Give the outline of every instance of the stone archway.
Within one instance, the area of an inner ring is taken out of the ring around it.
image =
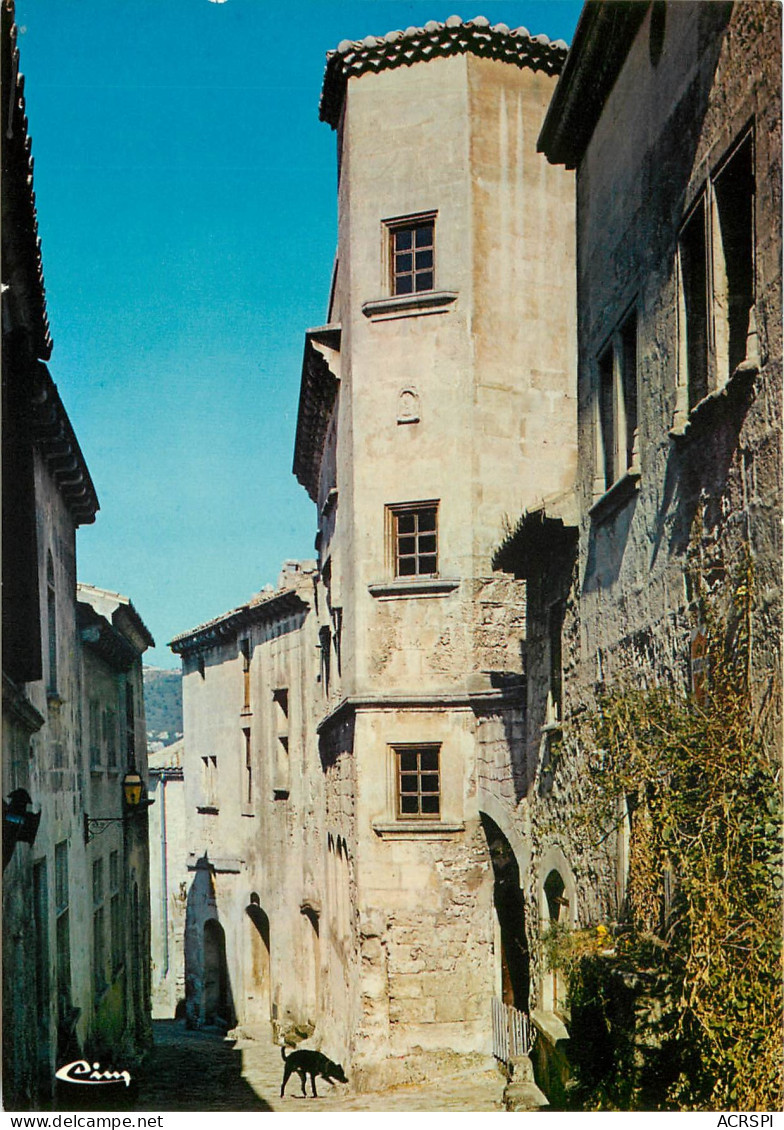
[[[250,931],[250,968],[249,989],[253,999],[254,1018],[260,1020],[270,1020],[271,1016],[270,931],[269,917],[260,905],[259,895],[254,891],[250,897],[250,904],[244,909],[252,925]]]
[[[525,923],[525,905],[520,883],[520,871],[517,858],[506,835],[492,818],[482,811],[480,815],[493,868],[493,900],[500,937],[500,965],[501,997],[504,1003],[526,1012],[529,1007],[530,977],[530,962]]]
[[[225,933],[220,923],[215,919],[209,919],[204,923],[203,940],[204,969],[203,990],[203,1023],[207,1025],[217,1024],[230,1028],[233,1019],[230,999],[228,971],[226,957]]]

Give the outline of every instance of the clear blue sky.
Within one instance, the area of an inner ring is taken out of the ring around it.
[[[566,0],[535,3],[473,0],[469,8],[440,0],[292,0],[287,5],[251,0],[16,0],[20,48],[35,161],[35,186],[54,351],[50,365],[84,452],[102,506],[95,524],[78,531],[78,578],[129,595],[159,644],[145,659],[158,666],[180,665],[165,645],[172,636],[243,602],[276,576],[285,557],[314,557],[315,509],[291,473],[304,329],[324,323],[336,236],[335,141],[331,128],[317,119],[325,53],[341,41],[459,15],[468,20],[476,15],[570,42],[582,4]]]

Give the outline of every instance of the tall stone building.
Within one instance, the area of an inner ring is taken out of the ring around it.
[[[519,881],[528,864],[525,843],[510,817],[531,786],[524,736],[525,585],[493,573],[490,560],[508,515],[570,485],[575,473],[574,197],[572,175],[547,165],[535,145],[566,51],[565,44],[479,19],[453,19],[340,46],[328,56],[320,114],[336,131],[338,166],[338,247],[326,325],[307,332],[293,470],[317,506],[320,585],[328,618],[321,631],[330,673],[317,733],[324,774],[326,838],[335,882],[324,889],[320,933],[325,973],[321,1006],[358,1086],[393,1076],[398,1060],[418,1046],[427,1055],[490,1050],[493,996],[528,1007]]]
[[[3,1096],[6,1109],[39,1109],[51,1103],[57,1068],[85,1053],[131,1063],[149,1041],[147,856],[143,815],[125,823],[122,796],[123,773],[145,773],[145,730],[141,689],[141,654],[153,640],[126,598],[87,586],[76,588],[76,530],[94,520],[99,504],[82,452],[46,363],[51,353],[32,178],[32,163],[12,4],[5,0],[2,5],[3,178],[2,201],[3,331],[2,335],[3,549]]]
[[[293,470],[318,509],[317,566],[173,642],[184,661],[187,811],[197,810],[186,925],[186,983],[191,1023],[273,1020],[277,1037],[304,1034],[348,1067],[358,1089],[442,1067],[451,1053],[494,1051],[504,1004],[528,1013],[536,1032],[537,1080],[555,1103],[563,1102],[571,1032],[563,972],[545,954],[548,932],[625,919],[632,812],[624,811],[608,831],[583,820],[598,752],[566,739],[594,709],[603,691],[626,682],[699,691],[704,634],[691,581],[695,566],[720,604],[737,560],[751,554],[757,585],[751,682],[781,710],[769,673],[781,665],[781,282],[780,11],[773,4],[587,4],[572,49],[524,31],[456,18],[341,45],[328,55],[320,115],[337,132],[338,246],[325,324],[306,332]]]
[[[748,556],[753,565],[755,591],[749,676],[756,699],[771,702],[780,725],[781,535],[781,9],[768,3],[629,5],[591,2],[585,8],[538,143],[550,161],[577,170],[578,460],[573,490],[526,510],[495,560],[527,582],[528,749],[538,755],[530,840],[529,903],[545,904],[547,882],[561,899],[554,917],[581,924],[627,918],[630,808],[600,850],[586,829],[569,818],[591,778],[588,762],[570,742],[553,758],[552,744],[611,688],[669,686],[682,693],[702,693],[705,629],[701,610],[708,599],[724,614],[732,613],[733,575]],[[546,1010],[539,1051],[550,1051],[552,1081],[557,1091],[556,1045],[569,1034],[553,977],[541,974],[537,1008]]]
[[[262,590],[250,602],[175,638],[170,647],[183,658],[184,753],[183,758],[187,881],[184,914],[185,1017],[189,1026],[255,1027],[273,1022],[283,1034],[299,1026],[299,1038],[312,1031],[319,1016],[319,916],[322,896],[321,777],[314,726],[314,698],[320,676],[313,562],[287,562],[277,589]]]

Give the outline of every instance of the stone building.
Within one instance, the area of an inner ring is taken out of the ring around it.
[[[565,44],[479,19],[453,19],[340,46],[328,56],[320,114],[336,131],[338,164],[338,246],[326,325],[307,331],[293,469],[317,507],[320,590],[327,618],[320,631],[330,670],[317,728],[325,791],[325,822],[329,875],[321,910],[322,1011],[357,1086],[390,1079],[417,1046],[424,1061],[455,1052],[490,1052],[493,997],[528,1007],[528,989],[520,882],[528,868],[528,848],[514,816],[532,781],[524,738],[525,586],[491,571],[492,550],[503,538],[505,517],[569,486],[575,474],[574,179],[537,155],[535,143],[566,53]]]
[[[151,993],[152,1015],[154,1019],[172,1018],[181,1014],[185,999],[184,962],[184,936],[188,875],[186,863],[188,849],[183,760],[184,741],[180,740],[155,752],[148,752],[148,768],[151,798],[155,806],[149,821],[150,887],[151,922]]]
[[[122,776],[135,749],[135,765],[143,774],[145,754],[140,655],[151,639],[126,599],[76,584],[76,529],[94,521],[99,501],[67,413],[46,364],[51,353],[32,178],[32,165],[12,3],[2,5],[2,82],[4,113],[2,217],[3,307],[3,697],[3,1084],[6,1109],[37,1109],[51,1102],[56,1068],[85,1051],[128,1061],[147,1041],[149,1009],[144,979],[147,951],[146,850],[136,828],[126,825],[121,835]],[[86,815],[116,820],[101,841],[87,843]],[[126,686],[135,690],[131,713]]]
[[[189,1025],[243,1026],[249,1029],[272,1022],[281,1033],[299,1026],[300,1036],[312,1032],[317,1018],[321,969],[319,959],[319,917],[322,897],[321,776],[314,725],[314,699],[321,676],[313,562],[286,562],[277,589],[265,589],[246,604],[175,638],[170,645],[183,659],[184,772],[187,882],[184,929],[185,1016]]]
[[[590,4],[585,8],[538,143],[549,161],[577,170],[578,460],[573,489],[525,511],[495,561],[527,582],[528,748],[537,765],[531,823],[528,906],[541,905],[542,915],[583,924],[626,917],[629,812],[601,855],[568,818],[590,773],[575,749],[555,762],[551,744],[611,686],[670,686],[681,692],[700,690],[701,596],[729,609],[734,571],[749,552],[756,574],[750,680],[758,699],[779,693],[781,606],[781,9],[775,4]],[[554,978],[541,974],[538,1000],[546,1049],[568,1036]],[[546,884],[560,900],[553,916]]]

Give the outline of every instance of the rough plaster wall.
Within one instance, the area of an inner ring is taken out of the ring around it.
[[[365,896],[358,920],[361,958],[362,1014],[355,1042],[355,1061],[360,1072],[369,1077],[369,1066],[381,1063],[387,1055],[400,1055],[417,1045],[427,1050],[449,1048],[455,1051],[484,1050],[493,984],[492,878],[489,857],[481,826],[473,820],[458,840],[396,845],[387,869],[409,887],[408,898],[403,887],[381,907]],[[424,900],[416,896],[424,886],[428,894]]]
[[[780,392],[780,9],[773,5],[667,5],[665,49],[657,70],[649,54],[647,17],[591,141],[578,176],[580,356],[580,489],[584,507],[578,564],[569,586],[563,646],[564,717],[577,723],[596,707],[599,693],[613,686],[671,685],[680,692],[689,689],[689,641],[698,619],[686,570],[697,567],[708,593],[727,608],[730,595],[729,579],[750,543],[755,559],[757,605],[754,624],[755,673],[779,664],[781,555]],[[674,418],[678,375],[675,259],[680,218],[728,148],[753,116],[756,124],[756,306],[762,366],[749,401],[725,409],[697,439],[676,448],[668,434]],[[541,906],[542,861],[560,848],[575,878],[578,922],[600,921],[623,913],[615,836],[599,844],[596,830],[582,828],[578,818],[591,785],[585,754],[568,737],[554,763],[538,734],[547,687],[546,605],[564,593],[564,578],[549,572],[541,585],[529,585],[529,742],[537,771],[527,812],[532,864],[525,883],[535,996],[541,989],[541,960],[535,927]],[[593,500],[594,447],[591,389],[598,352],[636,294],[639,304],[640,426],[640,493],[601,521],[584,513]]]
[[[331,897],[325,909],[327,952],[324,1004],[325,1025],[330,1042],[336,1046],[339,1063],[351,1058],[357,1019],[359,970],[361,944],[357,931],[356,845],[356,765],[353,755],[354,735],[353,720],[344,722],[337,720],[320,739],[321,762],[324,768],[324,793],[325,799],[324,834],[332,839],[333,845],[342,840],[344,847],[345,861],[339,869],[336,864],[336,882],[329,892]]]
[[[471,438],[472,516],[476,572],[488,571],[492,550],[502,539],[502,520],[571,485],[576,462],[574,369],[576,356],[574,173],[548,163],[535,144],[557,79],[543,73],[469,55],[467,63],[469,158],[471,171],[472,343],[473,397]]]

